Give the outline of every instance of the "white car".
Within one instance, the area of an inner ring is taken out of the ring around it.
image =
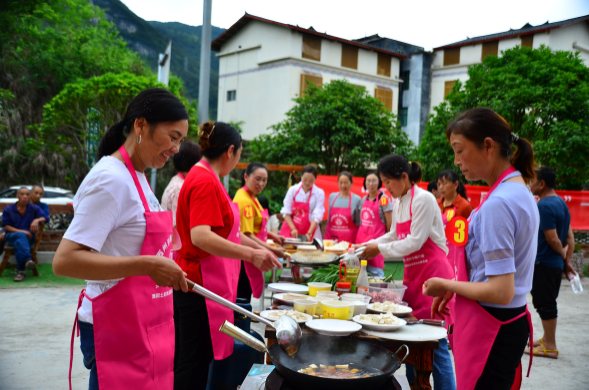
[[[41,200],[41,202],[51,205],[72,205],[73,203],[74,194],[69,190],[56,187],[45,186],[44,189],[44,194]],[[5,205],[17,203],[16,193],[21,187],[26,187],[32,190],[32,185],[17,185],[4,190],[0,191],[0,203]],[[50,220],[47,227],[52,230],[61,229],[59,228],[66,229],[70,222],[71,222],[72,216],[62,215],[51,215]],[[0,222],[2,213],[0,211]]]

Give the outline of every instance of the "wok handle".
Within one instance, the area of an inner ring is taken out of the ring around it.
[[[445,322],[444,320],[428,319],[422,319],[423,324],[430,325],[434,326],[445,327]]]
[[[188,279],[186,279],[189,288],[193,291],[207,298],[220,304],[244,315],[251,318],[270,326],[274,328],[274,324],[270,321],[247,310],[237,305],[201,286],[193,282]]]
[[[396,356],[400,350],[404,348],[406,349],[406,353],[402,360],[401,360],[399,364],[403,364],[403,363],[409,354],[409,349],[407,345],[403,344],[395,353]]]
[[[257,350],[261,352],[269,352],[267,348],[263,343],[241,329],[237,327],[233,324],[226,320],[220,328],[219,331],[243,343],[248,346]]]

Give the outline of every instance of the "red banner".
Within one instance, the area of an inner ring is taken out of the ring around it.
[[[574,230],[589,230],[589,191],[555,191],[566,203],[571,214],[571,225]],[[327,215],[329,195],[334,192],[339,192],[336,176],[323,176],[318,176],[315,184],[325,192],[325,210],[324,219],[327,219]],[[475,207],[479,205],[483,197],[487,194],[489,187],[483,186],[465,185],[469,202]],[[368,193],[363,187],[364,178],[355,176],[352,187],[352,192],[362,197]],[[426,181],[418,184],[421,188],[426,189],[428,184]],[[390,196],[387,190],[384,191]]]

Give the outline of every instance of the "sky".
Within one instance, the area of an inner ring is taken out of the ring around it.
[[[212,25],[229,29],[245,12],[279,22],[307,27],[312,26],[318,31],[346,39],[355,39],[375,34],[420,46],[427,50],[464,39],[520,28],[527,23],[534,25],[563,20],[589,14],[589,0],[496,0],[492,1],[468,0],[403,0],[366,0],[362,1],[338,0],[298,0],[294,1],[274,0],[213,0]],[[148,21],[177,22],[195,26],[202,25],[203,7],[202,0],[121,0],[125,5],[140,17]]]

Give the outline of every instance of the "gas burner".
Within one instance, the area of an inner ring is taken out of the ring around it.
[[[296,390],[294,386],[293,386],[282,377],[277,371],[278,370],[273,370],[268,376],[266,380],[265,385],[260,387],[260,390]],[[390,381],[387,382],[377,390],[402,390],[401,386],[393,376],[392,376]],[[315,390],[313,389],[307,389],[310,390]]]

